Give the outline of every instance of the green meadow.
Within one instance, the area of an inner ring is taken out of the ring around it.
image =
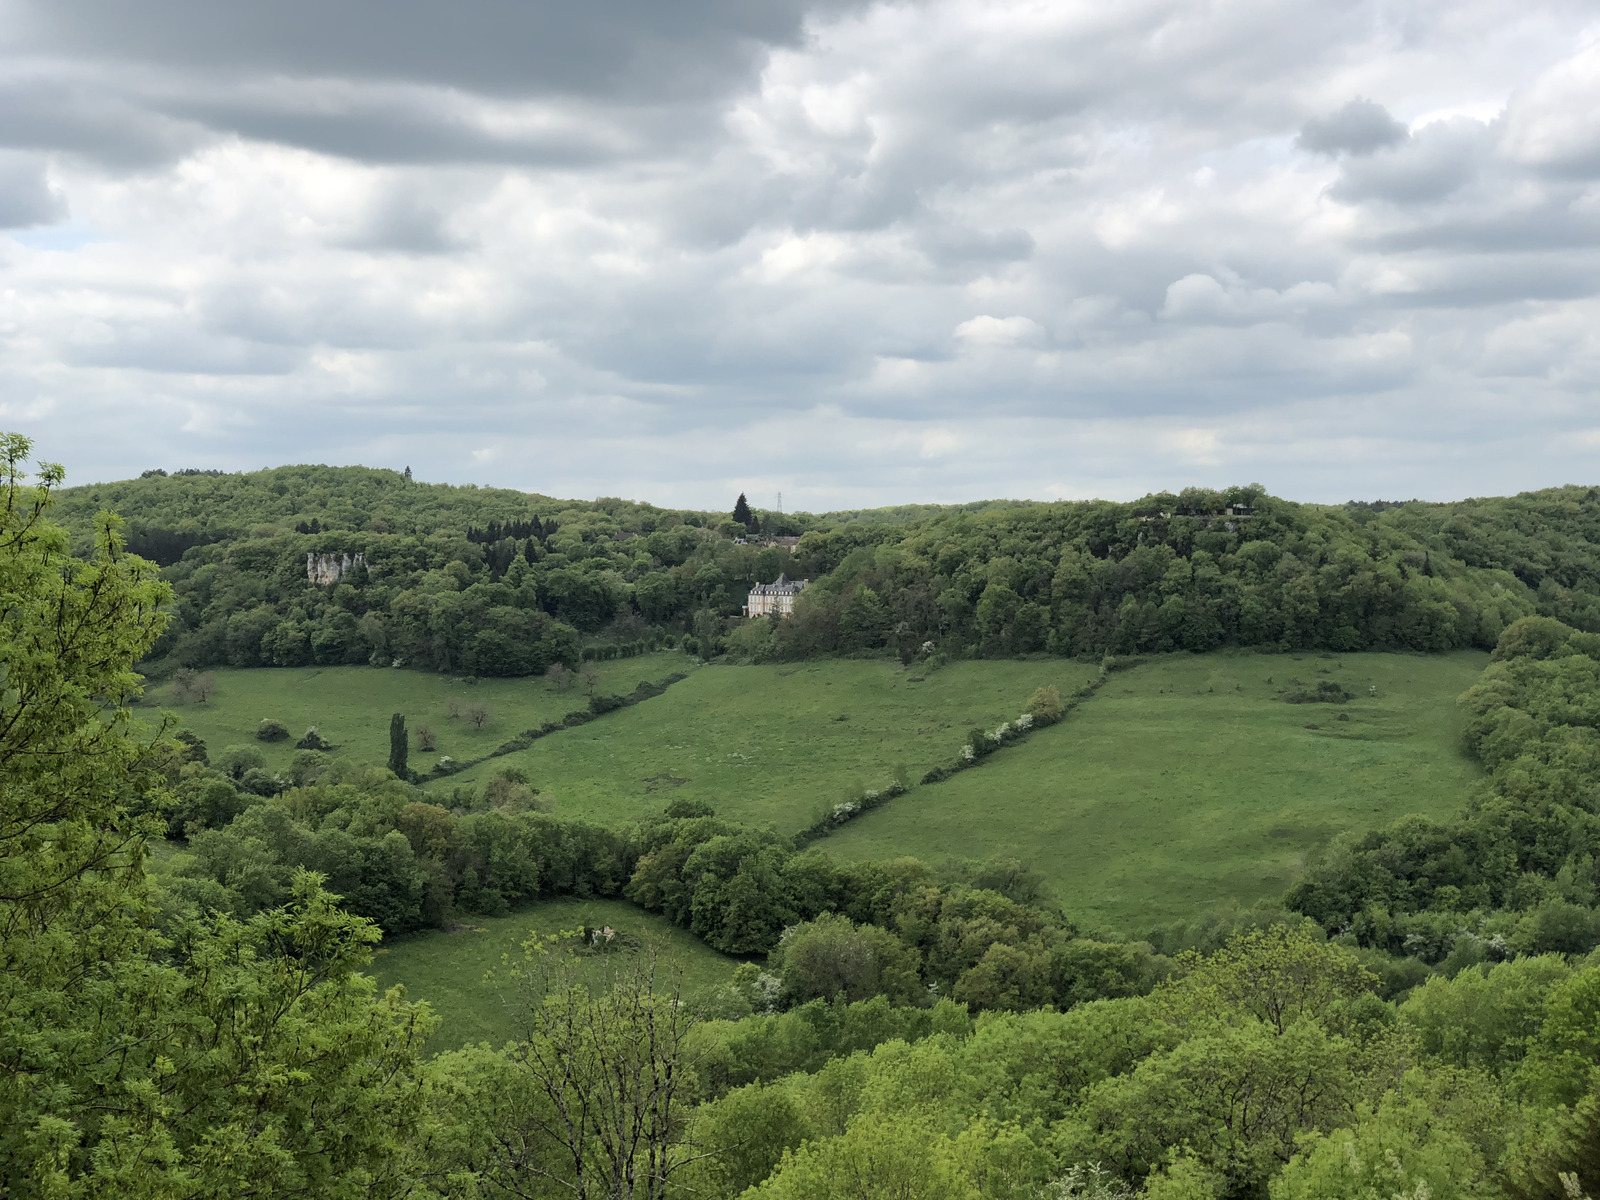
[[[913,855],[934,863],[1016,856],[1041,870],[1067,910],[1089,926],[1127,933],[1282,892],[1312,852],[1343,831],[1371,829],[1407,812],[1443,817],[1461,809],[1478,769],[1461,752],[1456,697],[1475,680],[1488,658],[1482,653],[1290,655],[1222,652],[1163,656],[1114,675],[1062,723],[941,784],[920,786],[819,843],[828,852],[859,859]],[[499,770],[521,769],[555,814],[613,824],[653,813],[680,797],[706,801],[727,818],[791,833],[805,827],[824,806],[953,761],[969,730],[1014,718],[1037,686],[1053,684],[1068,696],[1096,677],[1098,667],[1062,659],[957,662],[929,673],[876,659],[757,666],[701,665],[673,651],[600,664],[599,692],[619,693],[679,671],[689,675],[661,695],[425,785],[443,803],[457,787],[479,788]],[[261,749],[273,769],[288,766],[293,742],[265,744],[253,737],[263,717],[283,721],[296,737],[312,723],[350,758],[385,762],[391,712],[435,730],[437,750],[411,753],[419,770],[446,753],[462,761],[485,755],[516,733],[586,705],[584,690],[552,691],[543,680],[467,680],[412,671],[339,667],[215,671],[216,691],[207,702],[170,710],[214,752],[239,742]],[[1310,689],[1333,680],[1356,698],[1343,705],[1284,703],[1285,688]],[[458,710],[486,704],[494,715],[479,731]],[[171,696],[169,684],[151,690],[144,708],[162,708]]]
[[[821,807],[890,783],[899,767],[914,781],[932,766],[953,762],[972,725],[991,726],[1018,716],[1036,687],[1052,683],[1066,695],[1092,679],[1098,668],[1063,659],[956,663],[927,674],[880,660],[835,660],[789,665],[703,667],[661,696],[583,726],[546,737],[527,749],[428,785],[438,795],[464,783],[477,785],[508,766],[521,769],[555,814],[615,823],[658,811],[678,796],[707,801],[724,817],[792,834],[809,824]]]
[[[283,770],[292,759],[294,742],[312,725],[346,757],[382,765],[388,760],[390,715],[404,713],[412,736],[410,765],[424,772],[442,755],[465,761],[488,753],[518,732],[587,707],[588,695],[577,686],[555,692],[541,679],[468,679],[416,671],[354,666],[290,668],[214,669],[215,691],[205,702],[174,706],[171,683],[150,687],[140,707],[148,721],[163,710],[203,739],[213,755],[228,745],[246,744],[262,752],[270,769]],[[654,681],[695,669],[695,658],[673,651],[593,664],[599,673],[599,693],[629,692],[642,680]],[[288,742],[264,743],[254,737],[263,719],[280,720],[292,733]],[[438,743],[431,753],[417,748],[417,727],[430,726]],[[476,729],[466,714],[475,705],[487,706],[490,718]]]
[[[454,932],[432,931],[384,941],[368,971],[384,988],[402,983],[410,999],[428,1001],[443,1021],[428,1046],[436,1052],[482,1041],[498,1046],[513,1037],[517,1026],[516,1007],[523,999],[508,970],[526,957],[522,946],[532,938],[582,927],[609,927],[657,954],[658,979],[680,975],[684,997],[691,1000],[728,983],[736,963],[664,919],[623,901],[564,899],[548,901],[502,918],[473,917],[468,925]],[[579,958],[578,978],[602,979],[613,956]]]
[[[1461,751],[1456,697],[1475,681],[1488,655],[1460,651],[1449,655],[1350,654],[1334,656],[1231,653],[1168,655],[1118,674],[1065,720],[944,783],[921,788],[859,818],[818,845],[834,854],[863,859],[913,854],[930,862],[1015,856],[1041,871],[1068,912],[1090,927],[1133,933],[1167,921],[1200,917],[1217,904],[1280,895],[1311,852],[1342,831],[1373,829],[1409,812],[1441,818],[1460,811],[1479,770]],[[1357,697],[1344,705],[1285,703],[1278,694],[1294,678],[1309,688],[1330,679]]]

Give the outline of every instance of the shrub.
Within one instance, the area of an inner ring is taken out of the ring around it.
[[[1048,724],[1059,720],[1064,712],[1064,704],[1058,689],[1051,684],[1037,689],[1030,698],[1025,707],[1026,712],[1039,724]]]
[[[334,750],[334,745],[326,741],[320,734],[315,726],[310,726],[300,740],[295,743],[295,748],[299,750],[309,750],[327,752]]]
[[[290,736],[289,730],[282,722],[265,718],[261,723],[255,735],[258,740],[265,742],[274,743],[287,740]]]
[[[265,767],[265,761],[259,750],[247,745],[232,745],[222,751],[215,764],[218,770],[236,780],[240,780],[248,770]]]
[[[414,732],[418,748],[423,751],[430,752],[436,749],[437,741],[436,735],[429,725],[419,724]]]
[[[1292,687],[1284,690],[1280,695],[1284,702],[1292,704],[1320,703],[1344,704],[1354,697],[1341,686],[1332,680],[1321,680],[1313,690],[1302,687]],[[1299,682],[1291,679],[1291,685]]]
[[[290,779],[296,787],[303,787],[316,783],[327,767],[328,761],[324,754],[318,751],[300,750],[295,754],[290,766]]]
[[[282,790],[280,781],[273,775],[262,767],[251,767],[243,772],[238,784],[244,790],[259,796],[268,797],[275,795]]]
[[[515,768],[506,768],[499,772],[484,785],[483,800],[487,807],[518,811],[523,811],[538,807],[537,790],[531,786],[525,773]]]
[[[205,703],[215,691],[215,676],[210,672],[199,673],[189,668],[179,668],[174,675],[171,694],[171,699],[174,704]]]
[[[209,761],[206,744],[198,735],[189,730],[181,729],[174,734],[174,740],[185,747],[184,757],[186,761],[198,763],[202,765],[209,765]]]

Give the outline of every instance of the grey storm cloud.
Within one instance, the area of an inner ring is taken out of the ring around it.
[[[0,228],[23,228],[54,223],[67,215],[63,198],[50,188],[46,174],[46,164],[37,157],[0,152]]]
[[[1329,115],[1313,118],[1305,123],[1297,139],[1297,145],[1309,151],[1331,155],[1341,153],[1365,155],[1404,141],[1410,135],[1407,127],[1396,119],[1381,105],[1370,100],[1357,98]]]
[[[985,0],[551,3],[546,0],[300,0],[251,5],[179,0],[0,0],[0,319],[0,425],[32,432],[81,479],[189,462],[248,468],[286,459],[410,464],[426,477],[720,506],[725,492],[818,507],[1001,494],[1076,496],[1253,479],[1299,497],[1485,493],[1591,476],[1600,440],[1600,126],[1600,56],[1581,0],[1341,0],[1328,4]]]

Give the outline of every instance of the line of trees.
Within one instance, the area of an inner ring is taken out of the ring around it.
[[[930,641],[946,656],[1050,653],[1088,657],[1236,645],[1326,650],[1491,648],[1505,626],[1527,615],[1553,616],[1578,629],[1600,632],[1600,503],[1592,489],[1564,488],[1494,501],[1330,507],[1291,504],[1254,488],[1157,494],[1133,503],[1000,504],[813,517],[751,512],[741,517],[667,510],[615,500],[578,503],[492,490],[409,484],[393,473],[353,468],[282,468],[250,475],[158,477],[71,491],[60,511],[81,540],[105,506],[125,514],[130,545],[153,553],[174,590],[172,617],[152,656],[160,668],[369,662],[493,674],[528,674],[574,660],[582,645],[693,639],[707,658],[732,647],[739,657],[796,659],[832,653],[915,654]],[[738,615],[751,585],[783,573],[812,579],[792,618],[746,636]],[[305,577],[306,554],[362,555],[364,560],[334,585],[316,586]],[[751,527],[803,536],[796,549],[736,543]]]

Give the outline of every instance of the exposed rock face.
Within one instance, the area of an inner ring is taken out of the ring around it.
[[[364,553],[357,553],[353,557],[347,553],[342,556],[330,553],[319,555],[308,552],[306,566],[308,580],[319,586],[337,583],[350,573],[355,566],[364,564]]]

